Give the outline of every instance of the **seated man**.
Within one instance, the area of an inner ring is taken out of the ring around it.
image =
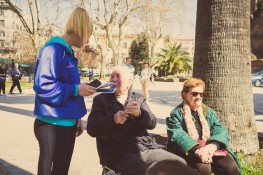
[[[124,175],[144,175],[149,165],[156,162],[167,159],[177,160],[185,164],[185,161],[181,158],[162,149],[162,146],[157,144],[153,138],[149,136],[147,129],[154,129],[156,125],[156,116],[152,113],[143,96],[137,93],[132,93],[128,97],[128,91],[131,84],[133,76],[127,68],[118,66],[113,69],[111,76],[110,81],[115,83],[114,86],[116,90],[114,94],[108,93],[103,93],[94,97],[92,108],[88,118],[87,129],[88,134],[97,139],[97,147],[100,158],[100,163]]]

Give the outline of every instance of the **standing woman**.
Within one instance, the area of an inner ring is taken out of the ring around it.
[[[149,99],[149,88],[151,81],[152,74],[152,70],[149,66],[149,65],[148,61],[145,61],[143,65],[143,69],[142,69],[140,77],[141,77],[142,92],[144,96],[148,103]]]
[[[5,93],[5,83],[7,75],[7,73],[6,64],[4,63],[2,63],[0,69],[0,94],[1,96],[1,91],[3,91],[3,96],[7,95]]]
[[[20,70],[18,69],[19,65],[18,63],[15,63],[14,66],[11,71],[11,75],[13,83],[10,90],[9,94],[13,94],[13,90],[15,87],[16,85],[21,95],[22,92],[20,84],[20,83],[19,79],[20,80],[22,75],[21,74]]]
[[[41,49],[38,56],[36,64],[34,80],[34,91],[36,92],[34,112],[36,119],[34,125],[34,129],[35,135],[39,143],[40,152],[38,164],[38,175],[67,175],[69,169],[70,163],[74,148],[75,141],[75,137],[81,135],[83,131],[83,127],[81,119],[87,112],[86,109],[83,96],[87,96],[92,95],[96,89],[83,83],[80,84],[80,79],[78,71],[78,60],[74,55],[72,48],[74,46],[79,48],[89,41],[92,31],[92,24],[87,11],[82,8],[76,8],[69,18],[66,25],[65,32],[62,36],[56,36],[51,38]]]

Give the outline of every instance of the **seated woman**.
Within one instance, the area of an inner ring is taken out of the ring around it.
[[[118,66],[113,69],[110,79],[111,82],[114,82],[114,87],[117,90],[113,93],[103,93],[98,95],[93,99],[93,103],[90,114],[88,118],[87,129],[88,134],[95,138],[96,136],[98,153],[100,158],[100,163],[123,175],[145,175],[148,165],[162,160],[169,159],[177,160],[185,164],[186,164],[185,160],[178,156],[162,149],[162,146],[156,143],[153,137],[150,137],[147,131],[149,129],[154,129],[156,125],[156,117],[151,111],[146,102],[146,100],[142,95],[133,92],[128,96],[129,87],[130,87],[134,76],[131,73],[126,67]]]
[[[184,102],[171,111],[171,116],[167,120],[168,143],[167,150],[184,158],[189,166],[197,170],[202,175],[210,175],[212,171],[216,175],[238,175],[241,171],[238,159],[231,150],[228,149],[229,140],[229,136],[227,131],[223,125],[219,120],[215,111],[209,107],[202,103],[205,89],[205,84],[201,79],[191,78],[184,83],[181,95]]]

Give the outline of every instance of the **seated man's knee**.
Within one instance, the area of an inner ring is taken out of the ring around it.
[[[158,162],[152,166],[148,168],[146,175],[161,175],[159,174],[166,175],[174,175],[176,171],[176,175],[198,175],[198,172],[185,164],[177,160],[164,160],[159,162]]]

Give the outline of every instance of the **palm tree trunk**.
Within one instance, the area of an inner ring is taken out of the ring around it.
[[[193,76],[203,79],[206,83],[206,91],[207,95],[204,102],[216,110],[220,119],[228,129],[231,140],[230,146],[234,151],[248,153],[255,153],[259,148],[257,131],[254,116],[251,82],[251,60],[250,37],[250,0],[230,0],[226,1],[212,0],[199,0],[197,7],[196,40],[195,46],[194,65]]]

